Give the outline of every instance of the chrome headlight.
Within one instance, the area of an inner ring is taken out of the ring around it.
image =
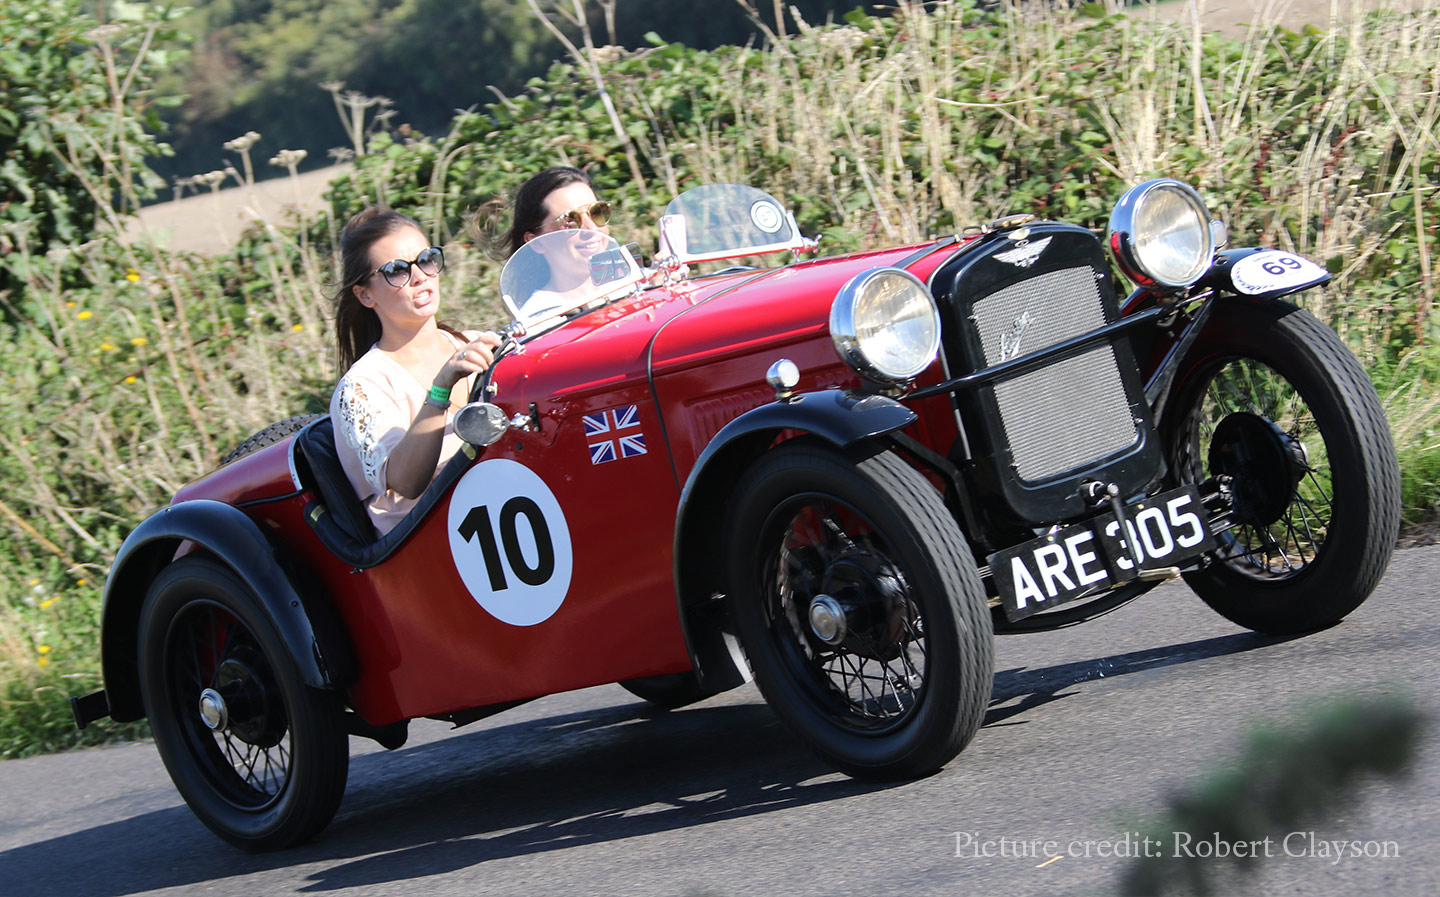
[[[1116,206],[1109,221],[1107,242],[1124,273],[1141,285],[1176,289],[1191,286],[1210,268],[1215,249],[1208,210],[1196,191],[1184,183],[1169,179],[1158,179],[1145,182],[1127,191]]]
[[[915,276],[896,268],[876,268],[859,273],[841,288],[833,303],[830,318],[831,337],[841,358],[859,373],[872,379],[895,384],[907,382],[925,370],[937,356],[940,338],[940,319],[938,309],[928,290]]]

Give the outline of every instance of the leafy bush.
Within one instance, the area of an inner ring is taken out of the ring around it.
[[[129,19],[101,25],[71,0],[7,0],[0,7],[0,115],[0,293],[25,280],[26,259],[43,254],[53,245],[84,242],[93,232],[98,218],[109,209],[112,198],[119,197],[122,205],[151,196],[158,181],[145,164],[168,149],[156,139],[158,99],[151,89],[158,71],[173,63],[178,34],[168,25],[168,12],[132,7]]]

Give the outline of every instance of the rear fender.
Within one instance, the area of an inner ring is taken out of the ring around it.
[[[111,718],[125,722],[146,716],[139,690],[138,642],[140,615],[151,582],[162,568],[173,561],[184,544],[190,543],[233,569],[259,597],[260,610],[267,614],[284,640],[297,676],[308,686],[327,689],[341,688],[352,682],[356,667],[351,645],[323,589],[308,582],[305,573],[266,538],[255,522],[238,508],[213,500],[192,500],[169,506],[146,519],[132,531],[120,548],[105,588],[102,615],[102,668]]]
[[[721,600],[724,587],[723,559],[717,553],[731,489],[746,468],[769,448],[783,431],[806,434],[842,448],[901,429],[917,419],[914,411],[892,399],[877,395],[856,397],[836,389],[804,394],[755,408],[730,422],[706,446],[691,471],[680,498],[675,531],[674,570],[680,621],[692,663],[706,690],[720,691],[741,685],[751,678]]]

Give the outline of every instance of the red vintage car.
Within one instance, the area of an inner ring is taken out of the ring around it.
[[[1331,330],[1280,297],[1327,282],[1326,269],[1287,251],[1230,248],[1195,190],[1164,179],[1136,186],[1119,201],[1104,241],[1081,227],[1018,215],[920,245],[801,262],[814,247],[777,200],[752,188],[718,184],[686,192],[667,207],[653,268],[642,268],[633,250],[587,230],[537,238],[506,265],[500,287],[512,320],[498,356],[455,424],[467,443],[397,529],[378,538],[337,463],[329,418],[274,428],[138,526],[120,549],[105,592],[102,691],[72,700],[78,722],[149,717],[158,749],[185,801],[218,836],[245,849],[275,849],[311,837],[331,820],[345,788],[350,733],[398,747],[414,717],[468,723],[541,695],[616,681],[648,700],[675,707],[755,679],[774,712],[830,764],[855,777],[893,779],[926,775],[950,761],[978,731],[991,689],[993,634],[1051,629],[1105,613],[1177,574],[1226,618],[1261,632],[1297,633],[1333,624],[1367,598],[1385,569],[1398,527],[1399,475],[1384,416],[1365,373]],[[1122,301],[1113,264],[1135,287]]]

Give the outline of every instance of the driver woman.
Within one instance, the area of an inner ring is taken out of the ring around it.
[[[340,364],[347,369],[331,398],[330,411],[336,434],[336,450],[347,476],[380,534],[388,533],[415,503],[437,473],[462,444],[451,425],[452,414],[466,401],[474,376],[489,366],[499,339],[493,332],[457,331],[437,322],[444,257],[441,248],[431,246],[420,225],[412,218],[386,208],[370,207],[351,218],[340,235],[343,279],[333,298]]]

